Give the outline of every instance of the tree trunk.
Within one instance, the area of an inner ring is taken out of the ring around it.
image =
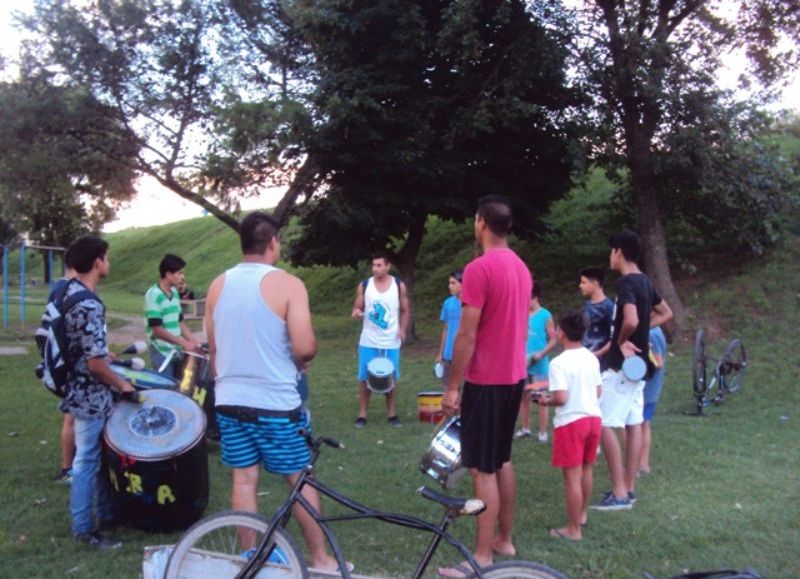
[[[425,231],[426,217],[421,211],[421,215],[415,218],[410,227],[408,236],[405,243],[400,251],[396,253],[395,264],[398,268],[402,281],[405,283],[408,297],[410,312],[409,326],[407,332],[407,341],[414,341],[418,338],[415,325],[415,304],[414,300],[415,288],[415,265],[421,246]]]
[[[639,225],[639,233],[643,242],[643,258],[645,271],[651,279],[659,292],[673,311],[673,319],[666,324],[666,333],[675,340],[685,326],[686,314],[685,308],[675,288],[669,267],[665,236],[658,205],[658,190],[648,143],[633,139],[628,143],[629,163]]]

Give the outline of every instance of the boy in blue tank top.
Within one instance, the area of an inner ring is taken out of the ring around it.
[[[528,361],[526,390],[522,397],[519,413],[520,428],[515,434],[516,439],[532,437],[531,427],[531,396],[534,391],[547,390],[548,386],[549,354],[557,344],[555,328],[551,312],[540,304],[541,285],[534,280],[530,304],[529,331],[526,346],[526,357]],[[549,410],[546,406],[538,406],[538,432],[537,439],[539,443],[544,444],[549,441],[548,432]]]

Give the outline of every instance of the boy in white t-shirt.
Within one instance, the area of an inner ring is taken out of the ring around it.
[[[601,434],[601,413],[598,401],[601,379],[598,358],[582,345],[581,340],[588,326],[587,320],[582,312],[575,311],[565,314],[560,318],[556,334],[558,341],[564,348],[564,352],[554,359],[549,366],[549,395],[538,398],[538,404],[545,406],[555,406],[552,465],[562,469],[564,479],[568,521],[566,527],[550,530],[551,536],[581,541],[582,535],[581,531],[586,522],[593,481],[593,469]]]

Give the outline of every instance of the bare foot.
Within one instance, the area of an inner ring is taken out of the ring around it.
[[[324,574],[339,575],[340,572],[338,564],[335,558],[329,556],[325,560],[313,562],[310,568]],[[348,561],[345,564],[348,571],[352,572],[354,568],[354,564]]]
[[[549,533],[551,537],[565,539],[574,541],[578,541],[582,540],[582,536],[580,532],[576,533],[571,533],[566,527],[559,529],[550,529]]]
[[[437,574],[441,577],[446,577],[458,579],[474,576],[474,572],[468,563],[465,560],[464,562],[451,566],[452,567],[438,568]],[[476,563],[482,568],[492,564],[492,561],[484,562],[476,560]]]
[[[506,557],[514,557],[516,554],[516,550],[514,546],[511,542],[495,540],[493,544],[493,552],[498,555]]]

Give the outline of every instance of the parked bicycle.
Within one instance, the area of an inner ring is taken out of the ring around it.
[[[738,338],[730,341],[721,357],[717,359],[710,358],[706,354],[704,330],[700,328],[697,332],[694,345],[692,370],[693,390],[696,401],[697,414],[701,415],[707,406],[722,404],[726,396],[741,389],[744,384],[747,362],[747,357],[745,347],[742,341]],[[706,374],[709,359],[715,363],[714,370],[710,377]]]
[[[447,532],[448,526],[461,515],[478,515],[486,508],[481,500],[450,497],[423,486],[418,489],[418,494],[443,506],[445,511],[437,526],[416,517],[373,509],[352,500],[314,478],[314,466],[323,444],[335,448],[343,447],[334,439],[325,437],[315,438],[303,432],[311,451],[311,460],[301,473],[285,501],[270,519],[250,513],[231,511],[219,513],[200,521],[187,531],[175,546],[167,563],[164,579],[212,577],[217,578],[309,578],[309,569],[302,553],[285,529],[294,505],[300,504],[321,527],[338,563],[341,576],[348,579],[352,576],[342,552],[330,527],[330,522],[372,519],[429,533],[432,537],[412,576],[416,579],[422,577],[440,544],[443,540],[454,548],[467,564],[476,578],[565,579],[562,574],[541,564],[525,561],[505,561],[481,568],[464,545]],[[322,515],[301,494],[305,485],[309,486],[353,512],[341,515]],[[246,529],[257,535],[255,552],[243,552],[237,534]]]

